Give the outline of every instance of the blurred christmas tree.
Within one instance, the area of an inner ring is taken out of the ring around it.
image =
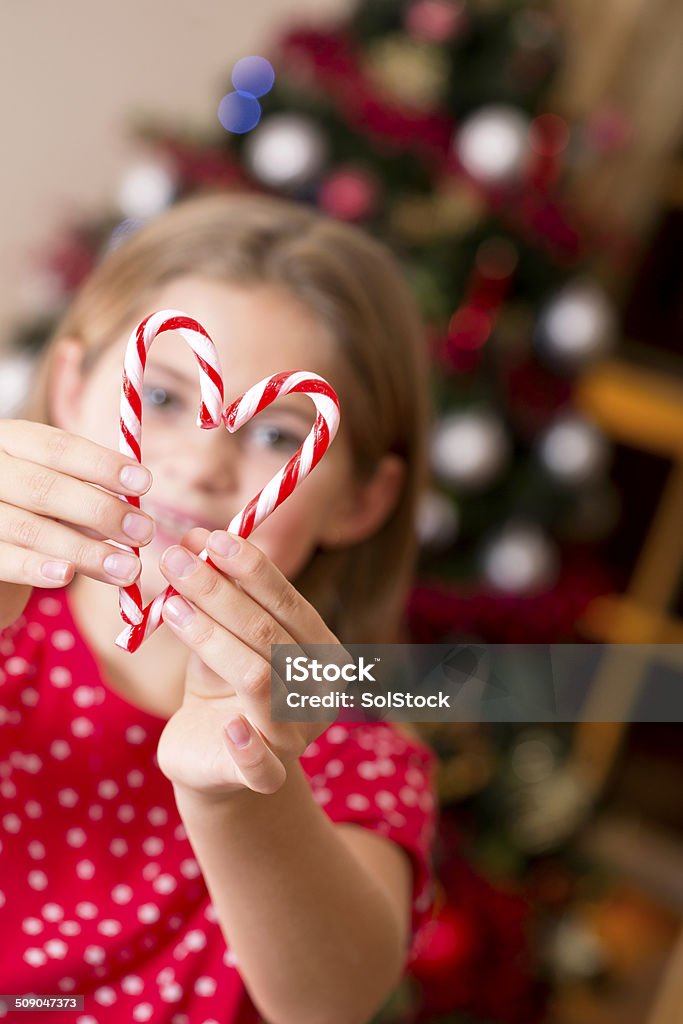
[[[495,0],[364,0],[344,23],[327,30],[301,28],[287,33],[270,54],[276,81],[250,85],[250,75],[262,80],[264,62],[245,61],[221,103],[214,133],[138,117],[132,131],[146,155],[122,180],[117,209],[75,225],[48,253],[36,278],[36,304],[43,312],[16,337],[14,370],[21,374],[25,355],[38,351],[70,296],[101,255],[170,203],[204,189],[243,188],[283,194],[315,204],[332,216],[357,223],[390,244],[405,267],[425,316],[437,414],[431,445],[433,484],[420,509],[421,565],[408,608],[409,633],[418,643],[460,639],[555,642],[577,639],[576,621],[592,597],[616,588],[599,557],[599,541],[610,532],[618,510],[607,472],[610,452],[605,438],[572,405],[574,382],[585,367],[604,356],[615,343],[616,317],[609,297],[592,276],[610,232],[580,222],[567,197],[566,172],[590,150],[618,146],[624,137],[610,124],[568,124],[547,101],[562,55],[560,31],[550,4]],[[589,796],[563,767],[567,737],[548,730],[517,734],[451,727],[424,731],[440,755],[442,822],[438,848],[439,897],[432,941],[380,1019],[396,1023],[493,1021],[527,1024],[539,1019],[538,969],[527,957],[532,920],[529,901],[560,911],[570,902],[573,873],[558,855],[588,806]],[[576,925],[570,942],[555,932],[551,969],[598,976],[603,963],[592,935]],[[491,875],[508,881],[497,889],[465,867],[465,853]],[[567,943],[584,954],[579,965],[565,964]],[[462,837],[463,817],[472,822],[469,841]]]

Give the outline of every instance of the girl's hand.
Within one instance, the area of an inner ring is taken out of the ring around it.
[[[205,798],[221,800],[244,788],[263,793],[275,793],[285,781],[288,764],[294,763],[310,743],[326,729],[330,722],[272,722],[270,644],[335,644],[338,648],[342,665],[352,661],[314,608],[307,602],[261,550],[242,538],[234,554],[219,554],[212,545],[213,538],[229,540],[228,532],[193,529],[182,538],[182,546],[169,547],[159,563],[164,576],[183,597],[172,596],[163,607],[163,619],[190,650],[182,707],[168,721],[161,736],[157,754],[160,769],[175,786]],[[248,742],[242,746],[230,739],[225,727],[234,721],[241,727]],[[196,557],[205,545],[216,568]]]
[[[45,424],[7,419],[0,421],[0,626],[10,606],[15,617],[21,613],[33,587],[64,587],[77,571],[100,581],[120,586],[132,583],[141,571],[138,557],[104,542],[109,539],[137,548],[149,542],[154,534],[154,522],[143,512],[135,510],[115,495],[137,496],[146,492],[152,483],[151,474],[132,459],[82,437]]]

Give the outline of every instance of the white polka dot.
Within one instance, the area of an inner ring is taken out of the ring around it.
[[[406,823],[406,819],[400,812],[396,811],[390,811],[387,816],[390,824],[396,827],[403,827]]]
[[[79,1016],[76,1020],[76,1024],[98,1024],[97,1018],[89,1014]]]
[[[50,747],[50,752],[55,759],[59,760],[63,760],[69,756],[71,752],[71,749],[68,743],[64,740],[54,740]]]
[[[407,806],[415,806],[418,800],[418,794],[416,790],[409,786],[403,786],[399,792],[399,799]]]
[[[182,841],[187,839],[187,833],[184,825],[181,823],[175,827],[174,832],[174,836],[177,840]]]
[[[408,784],[421,789],[424,785],[425,779],[423,772],[411,766],[407,769],[405,777]]]
[[[346,799],[346,804],[350,809],[359,811],[367,809],[369,806],[369,800],[364,795],[355,793],[353,794],[349,794]]]
[[[74,735],[80,738],[83,738],[91,735],[94,730],[94,725],[89,719],[83,716],[80,716],[72,721],[71,726],[71,730]]]
[[[328,728],[324,734],[329,742],[333,744],[339,744],[348,738],[348,732],[343,726],[333,725]]]
[[[66,789],[59,790],[57,796],[58,802],[65,807],[73,807],[79,800],[78,794],[73,788],[64,788]]]
[[[205,947],[206,943],[206,936],[199,928],[188,932],[184,938],[184,942],[188,949],[195,951],[199,950]]]
[[[318,804],[324,805],[328,803],[332,798],[332,794],[330,790],[325,788],[321,788],[313,791],[313,796],[315,800]]]
[[[343,762],[338,759],[332,759],[327,764],[325,768],[325,772],[329,778],[340,776],[343,772],[344,768]]]
[[[69,650],[75,645],[75,639],[72,633],[68,630],[56,630],[51,637],[51,641],[54,647],[58,650],[64,651]]]
[[[95,1000],[103,1006],[108,1006],[113,1004],[117,998],[115,990],[109,986],[103,986],[95,990],[94,995]]]
[[[377,763],[378,774],[387,777],[396,774],[396,767],[393,761],[392,761],[387,758],[381,758]]]
[[[133,806],[129,804],[122,804],[118,809],[117,816],[121,822],[127,823],[135,818],[135,811]]]
[[[112,889],[111,894],[113,901],[121,905],[128,903],[131,899],[133,895],[133,890],[129,885],[123,884],[119,884]]]
[[[5,830],[10,833],[16,833],[20,831],[21,827],[21,821],[17,814],[10,813],[3,816],[2,821]]]
[[[102,934],[108,936],[115,936],[121,932],[122,928],[121,924],[117,921],[113,919],[107,918],[98,923],[97,930]]]
[[[89,901],[83,901],[76,904],[75,911],[78,916],[84,919],[91,919],[96,917],[98,913],[96,905]]]
[[[0,785],[0,794],[6,799],[11,799],[15,797],[17,790],[15,784],[9,779],[4,779]]]
[[[151,808],[147,815],[149,822],[153,825],[160,826],[166,823],[168,819],[168,813],[164,808],[156,806]]]
[[[198,877],[200,873],[200,869],[197,861],[192,858],[187,858],[180,863],[180,872],[184,877],[189,879]]]
[[[109,845],[110,852],[115,856],[120,857],[124,856],[128,851],[128,844],[123,838],[114,838]]]
[[[45,889],[48,884],[48,878],[44,871],[35,870],[28,873],[28,883],[31,888],[39,891]]]
[[[74,691],[72,695],[74,702],[80,707],[90,707],[95,701],[95,691],[92,687],[86,686],[78,686]]]
[[[27,706],[35,706],[38,702],[39,698],[39,694],[37,690],[28,686],[21,691],[21,702]]]
[[[161,866],[156,862],[149,862],[142,868],[142,877],[147,881],[151,881],[157,877],[161,872]]]
[[[30,965],[35,967],[42,966],[46,963],[48,958],[44,951],[35,947],[31,947],[26,949],[23,955],[23,959]]]
[[[185,944],[181,942],[175,947],[173,955],[175,959],[179,960],[179,961],[184,959],[189,955],[189,951],[185,945]]]
[[[137,911],[137,918],[143,923],[152,923],[158,920],[160,916],[159,908],[154,903],[147,903],[140,906]]]
[[[320,752],[320,748],[317,743],[313,742],[303,751],[302,757],[311,757],[318,756]]]
[[[93,878],[95,871],[95,866],[93,862],[87,859],[79,861],[76,865],[76,872],[80,879],[87,880]]]
[[[22,921],[22,930],[28,934],[34,935],[38,934],[44,930],[44,923],[37,918],[33,917],[29,917]]]
[[[121,981],[121,987],[123,991],[130,995],[138,995],[143,991],[144,985],[142,978],[135,975],[126,975]]]
[[[134,1021],[143,1022],[149,1020],[153,1012],[153,1005],[147,1002],[138,1004],[133,1009],[132,1014]]]
[[[49,957],[57,959],[63,959],[66,955],[68,951],[68,947],[66,943],[59,939],[52,939],[45,943],[44,948]]]
[[[98,795],[105,799],[110,799],[117,795],[119,790],[117,785],[112,779],[104,779],[98,785]]]
[[[75,987],[76,983],[74,978],[66,976],[60,979],[57,983],[58,987],[61,991],[72,991]]]
[[[58,925],[58,930],[63,934],[67,936],[73,936],[79,934],[81,931],[81,927],[79,923],[73,920],[65,920]]]
[[[209,903],[204,911],[204,915],[210,922],[215,923],[217,922],[217,914],[214,905],[211,903]]]
[[[64,916],[64,910],[58,903],[50,902],[43,905],[41,912],[46,921],[55,922],[60,921]]]
[[[126,777],[129,785],[132,788],[138,788],[142,786],[144,782],[144,774],[139,769],[134,769],[129,772]]]
[[[163,985],[169,984],[175,979],[175,971],[173,967],[167,967],[158,972],[155,979],[158,985],[162,986]]]
[[[71,672],[66,668],[62,666],[57,666],[52,668],[49,674],[50,681],[55,688],[64,688],[70,686],[72,679]]]
[[[130,744],[141,744],[146,738],[146,732],[140,725],[132,725],[126,729],[125,735],[127,740]]]
[[[42,814],[42,807],[36,800],[28,800],[25,806],[25,811],[27,816],[33,819],[41,818]]]
[[[208,997],[214,995],[217,986],[215,980],[208,976],[201,976],[195,981],[194,990],[197,995]]]
[[[88,945],[83,953],[83,957],[88,964],[95,965],[100,964],[104,961],[106,954],[105,949],[100,946],[94,945]]]
[[[26,627],[27,634],[33,639],[37,641],[42,641],[45,637],[45,628],[40,623],[34,622],[29,622]]]
[[[88,815],[90,819],[94,821],[98,821],[102,819],[103,815],[103,809],[101,805],[93,804],[88,808]]]
[[[38,606],[41,613],[48,616],[54,616],[58,615],[61,607],[60,603],[56,598],[47,596],[40,599]]]
[[[85,831],[81,828],[75,827],[67,830],[66,837],[67,844],[73,847],[81,847],[86,841],[87,837]]]
[[[143,851],[149,856],[157,856],[163,850],[164,846],[163,840],[156,836],[152,836],[145,839],[142,844]]]
[[[176,981],[162,987],[160,991],[160,996],[163,1001],[168,1002],[177,1002],[183,997],[183,989]]]
[[[225,952],[223,956],[223,962],[226,966],[231,967],[235,967],[238,962],[236,957],[232,949],[228,948]]]
[[[176,880],[169,874],[162,874],[154,880],[151,887],[157,892],[161,894],[167,894],[174,891],[177,886]]]
[[[183,1013],[178,1013],[173,1015],[171,1019],[171,1024],[189,1024],[189,1018],[187,1014]]]
[[[378,770],[376,762],[364,761],[358,764],[357,769],[357,773],[363,778],[367,780],[373,780],[377,778],[378,774]]]
[[[395,806],[397,802],[396,797],[388,791],[383,790],[376,793],[375,800],[378,806],[384,810],[392,810]]]
[[[5,671],[10,675],[18,676],[26,673],[29,669],[29,664],[23,657],[9,657],[5,663]]]

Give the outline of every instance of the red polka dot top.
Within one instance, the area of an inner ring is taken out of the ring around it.
[[[72,1024],[112,1024],[127,1021],[161,1024],[256,1024],[260,1018],[241,980],[238,963],[221,930],[204,881],[176,807],[171,783],[159,770],[155,751],[166,720],[132,704],[110,686],[72,615],[67,589],[33,591],[22,617],[0,633],[0,895],[0,994],[84,995],[84,1009],[51,1012],[11,1011],[0,1003],[0,1019],[68,1021]],[[434,891],[430,852],[435,832],[434,755],[428,747],[403,735],[390,723],[334,722],[300,758],[314,798],[334,822],[353,822],[384,835],[401,846],[409,856],[413,871],[410,963],[428,937]]]

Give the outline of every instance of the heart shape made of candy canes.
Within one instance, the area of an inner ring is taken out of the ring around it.
[[[302,370],[281,372],[265,378],[246,391],[225,410],[223,378],[217,350],[210,336],[198,321],[179,310],[165,309],[149,315],[131,333],[125,353],[121,392],[119,451],[141,462],[142,410],[142,388],[148,350],[155,337],[164,332],[175,331],[181,334],[192,349],[198,365],[201,400],[196,424],[203,429],[214,429],[224,426],[232,433],[281,396],[290,393],[307,394],[316,406],[315,422],[299,449],[259,492],[232,519],[225,530],[245,538],[285,500],[318,463],[334,438],[339,425],[340,414],[338,397],[330,384],[317,374]],[[144,608],[139,584],[119,588],[120,613],[127,626],[116,639],[116,646],[133,653],[162,622],[161,613],[165,600],[178,593],[170,584]],[[140,509],[140,497],[120,495],[121,499]],[[207,551],[203,549],[198,557],[211,564]],[[119,545],[138,555],[140,548]]]

